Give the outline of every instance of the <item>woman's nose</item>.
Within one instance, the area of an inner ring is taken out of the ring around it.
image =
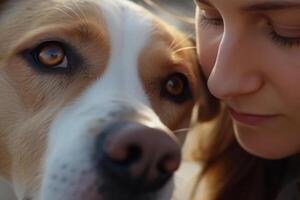
[[[218,53],[216,59],[215,64],[212,70],[208,79],[208,87],[212,94],[218,98],[225,99],[229,97],[233,97],[253,93],[260,89],[263,85],[263,81],[259,66],[259,60],[254,59],[256,54],[260,52],[256,50],[251,41],[246,37],[239,37],[237,34],[225,33],[224,34],[218,48]]]

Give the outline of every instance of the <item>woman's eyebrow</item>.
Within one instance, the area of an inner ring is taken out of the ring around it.
[[[300,8],[300,2],[291,2],[279,0],[279,1],[270,2],[254,3],[251,2],[249,5],[242,6],[241,9],[241,10],[246,11],[264,11],[281,10],[295,8]]]

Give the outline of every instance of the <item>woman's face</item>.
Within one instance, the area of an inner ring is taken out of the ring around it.
[[[281,158],[300,152],[300,0],[197,0],[197,37],[198,53],[203,70],[208,79],[208,86],[212,94],[223,101],[228,106],[233,120],[236,138],[244,149],[253,154],[266,158],[274,159]]]

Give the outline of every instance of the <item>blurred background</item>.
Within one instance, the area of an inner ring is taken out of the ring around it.
[[[131,0],[141,5],[154,12],[166,21],[177,27],[183,31],[190,36],[194,36],[194,28],[193,21],[195,5],[194,6],[193,0]],[[0,179],[0,200],[15,200],[14,194],[7,183]]]
[[[193,0],[132,0],[135,2],[145,7],[154,12],[162,18],[169,23],[170,23],[177,27],[186,33],[193,36],[194,34],[194,23],[193,25],[194,19],[193,21],[194,15],[195,5]]]

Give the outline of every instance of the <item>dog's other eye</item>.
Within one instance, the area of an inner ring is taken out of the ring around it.
[[[170,75],[163,83],[161,92],[161,96],[167,99],[176,103],[182,103],[190,98],[191,98],[191,96],[188,79],[183,74],[179,73],[177,73]]]
[[[39,46],[32,50],[31,55],[34,61],[37,66],[47,70],[67,70],[69,66],[68,60],[64,46],[64,45],[58,42],[46,42],[39,45]]]
[[[184,83],[182,79],[179,78],[181,77],[173,76],[175,77],[171,77],[166,83],[165,87],[166,91],[171,95],[176,96],[181,95],[184,89]]]

